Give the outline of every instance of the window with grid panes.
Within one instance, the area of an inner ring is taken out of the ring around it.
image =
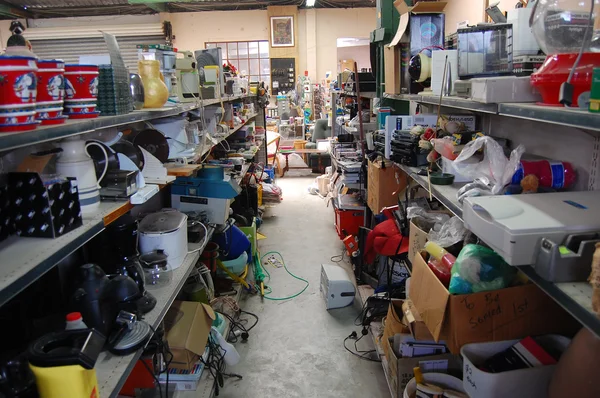
[[[268,87],[270,84],[270,72],[269,49],[269,41],[263,41],[219,42],[206,42],[204,47],[209,48],[221,47],[222,51],[223,63],[229,62],[242,74],[249,77],[249,82],[265,82]]]

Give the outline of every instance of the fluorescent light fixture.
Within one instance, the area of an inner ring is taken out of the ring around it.
[[[315,5],[315,1],[317,0],[306,0],[306,7],[314,7]]]

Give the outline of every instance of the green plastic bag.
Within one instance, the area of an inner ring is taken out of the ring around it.
[[[507,287],[515,276],[516,272],[516,268],[508,265],[503,258],[491,249],[483,246],[472,244],[467,244],[461,251],[452,268],[449,290],[450,294],[467,294],[500,289]]]

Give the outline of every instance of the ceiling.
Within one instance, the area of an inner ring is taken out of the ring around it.
[[[180,12],[213,11],[248,10],[264,9],[268,6],[283,5],[294,5],[304,8],[305,0],[182,0],[171,2],[164,0],[0,0],[0,19],[27,18],[42,18],[88,16],[111,15],[134,15],[151,14],[159,12]],[[375,7],[375,0],[316,0],[315,8],[340,8]]]

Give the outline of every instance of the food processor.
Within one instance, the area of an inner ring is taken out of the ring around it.
[[[534,5],[530,25],[541,50],[548,56],[540,69],[531,76],[531,84],[541,93],[543,101],[542,105],[557,106],[570,106],[586,108],[585,99],[585,93],[590,91],[593,68],[600,65],[600,19],[597,15],[600,11],[600,0],[538,0]],[[585,100],[580,102],[580,98]]]

